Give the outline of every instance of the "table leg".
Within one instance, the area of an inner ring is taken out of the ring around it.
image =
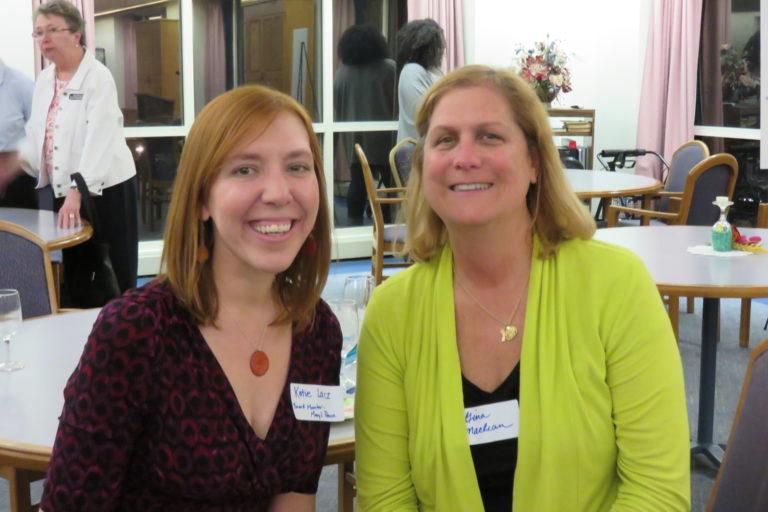
[[[338,508],[339,512],[353,512],[353,499],[355,495],[354,472],[354,462],[345,462],[338,464]]]
[[[719,335],[719,298],[705,298],[703,302],[700,377],[699,406],[697,438],[691,449],[692,456],[702,454],[718,467],[722,460],[723,452],[721,448],[713,442],[713,432],[714,410],[717,345],[717,339]]]

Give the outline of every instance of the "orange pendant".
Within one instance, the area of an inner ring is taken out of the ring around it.
[[[266,353],[260,350],[257,350],[252,353],[250,360],[250,368],[252,373],[256,376],[262,376],[268,371],[269,367],[269,359]]]

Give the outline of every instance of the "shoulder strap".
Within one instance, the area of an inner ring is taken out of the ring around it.
[[[69,177],[76,183],[77,188],[81,195],[81,213],[82,217],[89,221],[93,229],[93,239],[100,241],[101,239],[101,229],[97,211],[93,203],[90,192],[88,189],[84,179],[80,173],[74,173]]]

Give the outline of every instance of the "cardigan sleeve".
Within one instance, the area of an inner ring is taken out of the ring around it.
[[[624,276],[616,282],[604,309],[601,338],[605,340],[606,378],[611,394],[618,455],[617,461],[618,493],[611,511],[690,511],[689,434],[681,359],[668,318],[655,285],[643,263],[632,254]]]
[[[382,302],[376,300],[381,294],[375,294],[367,308],[359,345],[355,412],[357,499],[357,506],[360,511],[384,511],[391,512],[418,511],[417,500],[411,477],[410,469],[408,423],[404,384],[404,363],[395,350],[395,340],[387,327],[391,324],[393,317]]]

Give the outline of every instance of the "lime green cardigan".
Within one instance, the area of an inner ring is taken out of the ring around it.
[[[657,290],[642,262],[629,251],[597,241],[574,240],[562,244],[555,256],[545,260],[533,258],[521,360],[519,449],[513,496],[513,511],[686,511],[690,509],[689,436],[681,362],[672,331]],[[359,347],[355,420],[359,511],[483,511],[482,503],[466,434],[460,369],[455,332],[451,251],[447,248],[431,262],[416,265],[391,278],[377,288],[367,309]]]

